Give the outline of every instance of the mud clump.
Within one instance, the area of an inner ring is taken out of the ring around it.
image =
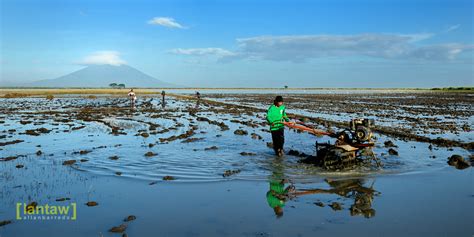
[[[136,216],[132,215],[130,215],[124,219],[124,222],[128,222],[132,221],[136,219]]]
[[[24,165],[19,164],[15,166],[17,167],[15,168],[21,169],[19,168],[24,168]]]
[[[212,147],[208,147],[203,150],[207,151],[212,150],[216,150],[219,148],[216,146],[210,146]]]
[[[205,139],[203,138],[190,138],[183,140],[182,143],[189,143],[194,142]]]
[[[453,166],[458,169],[465,169],[469,167],[470,167],[470,165],[462,156],[458,155],[452,155],[452,156],[448,158],[448,162],[447,163],[451,166]]]
[[[62,165],[72,165],[77,162],[76,161],[76,160],[67,160],[63,162]]]
[[[82,151],[77,151],[71,153],[74,155],[78,155],[76,154],[83,155],[87,154],[93,151],[89,150],[80,150]]]
[[[52,131],[47,129],[43,127],[41,128],[29,130],[26,130],[24,134],[32,136],[38,136],[43,133],[48,133]]]
[[[23,140],[12,140],[14,141],[0,142],[0,146],[3,146],[15,144],[20,143],[25,141]]]
[[[139,135],[145,138],[149,137],[149,134],[147,133],[142,133]]]
[[[224,177],[228,177],[239,173],[242,171],[240,170],[226,170],[223,174],[222,176]]]
[[[169,181],[174,180],[176,179],[172,176],[164,176],[162,179],[165,181]]]
[[[237,135],[248,135],[248,132],[246,130],[238,129],[234,131],[234,134]]]
[[[41,156],[43,154],[41,150],[38,150],[36,153],[37,156]]]
[[[117,160],[120,158],[117,156],[112,156],[107,159],[113,160]]]
[[[0,226],[4,226],[12,223],[12,221],[10,220],[3,220],[5,221],[0,221]]]
[[[109,228],[109,232],[118,233],[122,233],[126,230],[127,226],[128,225],[122,224],[121,225],[113,227],[110,230]]]
[[[87,126],[80,126],[76,127],[72,127],[71,130],[75,131],[73,130],[79,130],[84,128]]]
[[[58,202],[60,202],[70,200],[70,198],[59,198],[55,200]]]
[[[290,150],[288,153],[288,155],[295,156],[300,156],[300,152],[296,150]]]
[[[256,154],[255,153],[247,152],[241,152],[240,155],[245,156],[255,156]]]
[[[25,133],[26,135],[35,136],[39,136],[40,134],[34,130],[26,130]]]
[[[320,202],[316,202],[314,203],[316,206],[323,207],[326,205],[324,203]]]
[[[90,201],[85,204],[90,207],[97,206],[98,204],[98,203],[94,201]]]
[[[24,125],[32,123],[32,121],[22,120],[21,119],[20,124]]]
[[[398,156],[398,151],[394,150],[396,149],[390,148],[388,151],[389,154],[391,155]]]
[[[204,117],[199,117],[195,120],[203,122],[208,122],[210,124],[219,126],[223,132],[224,131],[229,130],[229,127],[223,122],[214,121]]]
[[[251,136],[252,139],[260,140],[263,138],[261,136],[255,133],[252,133]]]
[[[337,211],[342,210],[342,208],[341,204],[337,202],[334,202],[328,205],[335,211]]]
[[[157,154],[150,151],[150,152],[145,153],[144,156],[146,157],[150,157],[157,156]]]
[[[391,140],[388,140],[384,142],[384,146],[388,148],[389,147],[399,147],[395,145]]]
[[[9,161],[14,160],[18,158],[18,156],[10,156],[8,157],[0,158],[0,161]]]

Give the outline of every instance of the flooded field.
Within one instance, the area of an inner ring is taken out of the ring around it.
[[[63,95],[48,99],[43,96],[0,98],[0,236],[120,236],[123,232],[130,236],[287,236],[312,236],[316,235],[357,236],[375,235],[398,236],[402,234],[432,236],[471,236],[474,232],[471,222],[474,217],[474,196],[472,168],[448,165],[448,158],[458,154],[470,166],[473,162],[474,95],[466,93],[448,93],[384,91],[303,91],[259,91],[249,90],[207,93],[198,101],[185,90],[175,90],[162,104],[161,95],[149,93],[139,97],[138,103],[132,108],[127,99],[119,95]],[[383,166],[364,166],[342,171],[331,171],[300,162],[302,158],[289,151],[313,155],[316,142],[333,142],[334,138],[303,133],[287,129],[285,135],[285,157],[277,158],[270,147],[271,135],[264,114],[277,92],[283,95],[290,117],[321,129],[338,131],[352,118],[374,118],[376,122],[375,145],[371,150]],[[61,205],[71,203],[77,204],[77,218],[73,220],[17,220],[17,203],[32,205]],[[288,188],[297,190],[291,195],[277,196],[272,190]]]

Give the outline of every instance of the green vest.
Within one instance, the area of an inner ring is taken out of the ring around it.
[[[270,125],[270,129],[271,131],[275,131],[280,129],[284,127],[283,121],[289,121],[285,111],[285,106],[283,105],[278,107],[274,105],[271,105],[268,110],[267,115],[267,120]]]

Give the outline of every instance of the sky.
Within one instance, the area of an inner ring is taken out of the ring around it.
[[[305,1],[297,0],[277,1],[224,0],[218,1],[203,0],[199,1],[89,0],[64,0],[60,1],[40,0],[0,0],[0,44],[0,84],[21,83],[54,78],[79,70],[89,65],[108,64],[118,66],[126,64],[144,72],[160,80],[175,84],[196,87],[335,87],[427,87],[474,86],[474,2],[470,0],[385,0]]]

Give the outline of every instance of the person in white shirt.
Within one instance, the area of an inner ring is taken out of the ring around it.
[[[136,95],[133,90],[134,89],[131,89],[128,94],[129,98],[131,102],[132,107],[134,104],[135,106],[135,103],[137,99]]]

